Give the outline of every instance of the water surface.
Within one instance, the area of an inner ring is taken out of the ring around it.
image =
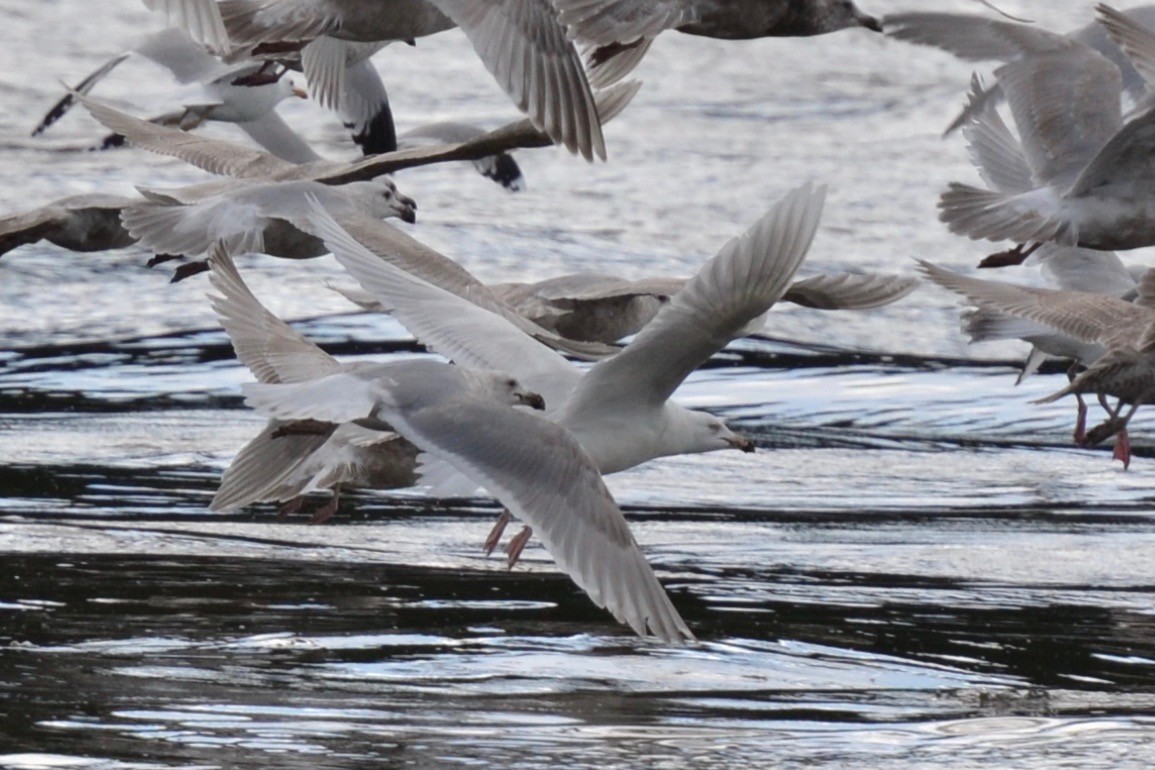
[[[1018,345],[969,348],[958,331],[954,298],[928,288],[886,309],[858,314],[780,309],[763,339],[742,342],[691,377],[677,395],[684,404],[713,410],[756,439],[760,451],[665,459],[607,479],[657,572],[700,642],[677,648],[637,639],[590,603],[534,544],[514,570],[480,550],[498,507],[484,496],[437,502],[417,492],[348,493],[337,518],[320,527],[262,506],[228,517],[206,511],[223,467],[262,422],[242,407],[238,386],[247,380],[207,307],[204,277],[171,285],[139,249],[80,256],[37,244],[0,259],[0,552],[0,766],[15,768],[679,767],[1146,768],[1155,758],[1155,586],[1151,424],[1139,414],[1134,465],[1125,473],[1107,450],[1072,446],[1073,404],[1030,405],[1065,381],[1056,368],[1014,387]],[[991,248],[950,236],[935,219],[934,200],[949,179],[974,180],[961,140],[938,136],[961,103],[971,69],[944,56],[856,32],[814,39],[728,43],[663,36],[638,73],[646,83],[634,106],[607,130],[611,162],[591,166],[553,150],[519,153],[530,190],[510,196],[464,167],[415,169],[396,178],[419,203],[421,222],[410,231],[488,280],[535,279],[581,269],[628,275],[689,274],[789,188],[811,179],[830,185],[828,208],[804,272],[855,268],[910,273],[916,256],[969,268]],[[150,27],[136,2],[0,2],[9,33],[0,53],[1,212],[15,211],[71,193],[193,183],[201,172],[142,152],[82,152],[102,132],[84,115],[69,116],[45,139],[26,136],[65,80],[72,83]],[[386,359],[419,350],[392,320],[354,312],[322,284],[342,275],[330,258],[300,264],[250,257],[241,266],[260,298],[338,356]],[[497,125],[515,114],[460,38],[449,34],[380,56],[401,128],[450,117]],[[283,110],[330,157],[352,156],[338,125],[310,103]],[[165,93],[165,79],[142,68],[97,93],[142,110]],[[1022,0],[1001,5],[1060,30],[1089,19],[1090,5]],[[916,7],[898,0],[862,2],[874,14]]]

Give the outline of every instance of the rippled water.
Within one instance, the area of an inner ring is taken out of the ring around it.
[[[0,766],[13,768],[678,767],[1147,768],[1155,757],[1155,490],[1149,420],[1136,421],[1137,458],[1127,473],[1104,451],[1071,446],[1072,404],[1029,405],[1064,381],[1056,372],[1013,385],[1018,346],[966,347],[952,298],[931,288],[870,314],[776,311],[764,340],[744,341],[694,375],[678,393],[683,403],[716,411],[758,441],[760,452],[664,459],[607,480],[672,598],[702,642],[676,649],[636,639],[589,603],[534,545],[513,571],[479,549],[498,508],[487,498],[432,501],[417,493],[349,493],[337,518],[321,527],[262,508],[226,517],[206,511],[222,468],[262,422],[241,407],[238,384],[247,380],[207,307],[201,278],[174,285],[136,249],[81,256],[40,244],[0,259],[0,689]],[[584,268],[628,275],[687,274],[787,189],[811,178],[831,185],[827,212],[805,271],[857,267],[909,273],[914,255],[967,267],[991,249],[949,235],[934,218],[934,199],[948,179],[974,179],[960,141],[938,135],[961,102],[970,69],[946,57],[861,33],[820,39],[729,43],[664,36],[640,71],[646,88],[608,133],[611,162],[590,166],[555,150],[519,153],[530,190],[510,196],[465,168],[412,169],[396,181],[421,204],[414,235],[455,257],[485,280],[533,279]],[[150,26],[134,0],[0,1],[7,34],[0,50],[0,212],[14,211],[75,192],[193,183],[200,172],[142,152],[79,152],[102,132],[84,115],[69,116],[45,139],[26,135],[59,92]],[[460,117],[496,126],[514,113],[459,37],[449,34],[380,57],[401,126]],[[339,356],[413,354],[406,332],[388,319],[353,313],[322,285],[341,273],[329,258],[298,264],[252,258],[242,266],[259,296]],[[283,111],[332,157],[352,155],[334,121],[302,102]],[[127,106],[163,94],[164,79],[129,66],[98,92]],[[1062,30],[1089,19],[1091,5],[1022,0],[1001,5]],[[862,0],[875,14],[916,7],[912,1]]]

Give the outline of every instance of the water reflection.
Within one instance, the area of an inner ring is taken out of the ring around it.
[[[195,764],[295,766],[309,756],[317,767],[359,766],[404,755],[414,762],[456,761],[542,767],[564,758],[592,768],[595,756],[634,763],[664,756],[675,767],[694,766],[682,752],[718,754],[732,767],[771,747],[795,763],[852,748],[858,757],[891,751],[929,759],[951,750],[1004,752],[1069,740],[1110,742],[1149,729],[1155,706],[1152,615],[1097,606],[1052,604],[1014,608],[956,608],[942,594],[961,587],[908,576],[805,575],[823,601],[743,600],[743,587],[771,593],[800,577],[772,569],[756,574],[692,575],[670,586],[679,608],[704,641],[674,650],[628,637],[557,574],[407,568],[395,565],[216,558],[30,554],[9,559],[0,592],[6,598],[2,666],[15,674],[0,731],[37,745],[91,752],[171,766]],[[840,602],[830,586],[868,582],[924,601]]]

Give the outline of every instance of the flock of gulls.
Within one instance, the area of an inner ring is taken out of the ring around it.
[[[961,131],[984,187],[944,180],[939,217],[954,234],[1014,245],[985,259],[981,266],[1038,265],[1047,287],[971,277],[920,260],[921,276],[966,300],[961,327],[973,340],[1022,339],[1033,345],[1021,377],[1051,356],[1071,360],[1070,383],[1044,401],[1075,395],[1079,405],[1075,441],[1084,446],[1115,438],[1116,457],[1129,464],[1128,422],[1138,406],[1155,397],[1155,272],[1127,265],[1113,252],[1155,243],[1155,5],[1120,11],[1100,4],[1090,26],[1065,34],[983,7],[970,14],[907,11],[878,20],[843,0],[143,0],[167,24],[69,89],[34,130],[39,135],[79,103],[111,132],[98,146],[130,145],[190,162],[217,178],[175,190],[138,186],[139,196],[82,195],[0,218],[0,253],[41,240],[79,252],[140,245],[154,254],[149,264],[181,259],[173,281],[207,271],[212,306],[254,382],[243,387],[246,404],[269,420],[226,469],[210,508],[223,512],[274,500],[295,511],[312,492],[332,491],[316,521],[334,514],[342,487],[389,488],[424,485],[436,496],[486,490],[505,507],[485,546],[492,551],[514,517],[526,525],[506,546],[510,567],[535,535],[560,567],[600,606],[638,633],[670,641],[693,639],[638,545],[602,477],[665,456],[721,450],[755,451],[754,443],[711,414],[682,407],[671,397],[689,374],[733,340],[758,331],[772,306],[785,302],[832,310],[876,308],[901,298],[921,283],[917,277],[849,272],[794,279],[820,226],[826,187],[809,181],[789,191],[689,278],[658,276],[637,280],[578,273],[536,283],[488,284],[385,220],[416,221],[417,206],[387,175],[402,168],[464,160],[511,191],[525,185],[511,150],[557,144],[592,162],[608,157],[601,126],[627,107],[641,85],[626,77],[665,30],[725,39],[817,35],[858,28],[995,66],[985,80],[976,75],[948,132]],[[358,286],[334,287],[362,308],[390,313],[436,356],[376,363],[338,361],[266,309],[246,285],[232,258],[248,252],[301,260],[331,253]],[[432,124],[398,136],[385,90],[371,57],[391,42],[415,40],[457,26],[524,118],[491,132],[457,123]],[[128,57],[142,57],[167,68],[185,91],[176,110],[137,118],[90,95]],[[323,159],[275,112],[282,100],[305,96],[299,72],[311,98],[341,119],[363,156],[351,161]],[[195,134],[204,121],[233,122],[253,140],[243,145]],[[1105,421],[1089,429],[1084,395],[1094,395],[1106,411]]]

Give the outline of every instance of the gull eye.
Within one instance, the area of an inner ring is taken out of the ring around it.
[[[508,379],[506,382],[507,387],[514,390],[517,386],[517,381],[513,379]]]
[[[710,423],[709,428],[712,432],[716,433],[721,431],[722,427],[721,423]]]
[[[386,190],[383,194],[384,198],[387,200],[391,199],[394,193],[390,190]]]

